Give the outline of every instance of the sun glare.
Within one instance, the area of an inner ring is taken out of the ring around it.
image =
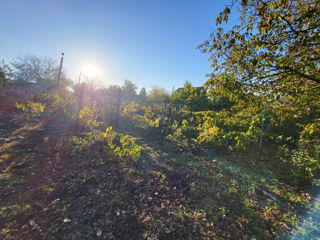
[[[97,67],[91,64],[88,64],[83,67],[83,72],[87,77],[92,78],[97,77],[99,75],[99,71]]]

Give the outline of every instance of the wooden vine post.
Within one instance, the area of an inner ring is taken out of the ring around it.
[[[115,127],[118,128],[119,120],[120,103],[121,97],[121,89],[119,86],[118,92],[117,105],[117,109],[116,118]]]
[[[61,78],[62,70],[64,57],[64,53],[62,51],[61,56],[61,57],[59,69],[57,82],[57,86],[58,88],[61,80]]]

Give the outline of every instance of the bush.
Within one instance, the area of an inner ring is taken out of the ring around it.
[[[81,109],[78,114],[74,114],[73,117],[76,117],[81,125],[85,127],[85,131],[82,133],[82,137],[73,136],[73,142],[75,143],[75,147],[73,152],[87,150],[95,145],[102,146],[104,150],[111,151],[113,155],[121,158],[128,157],[132,159],[132,160],[136,160],[140,157],[140,153],[143,148],[135,143],[135,139],[131,136],[118,133],[112,130],[112,127],[108,127],[103,131],[100,129],[104,122],[97,121],[99,114],[96,108],[96,103],[91,106],[86,106]]]
[[[136,160],[140,157],[140,153],[143,148],[135,143],[135,138],[129,135],[126,135],[114,132],[110,126],[105,131],[94,129],[92,131],[83,133],[83,137],[79,137],[73,136],[73,141],[76,145],[73,153],[77,151],[81,151],[89,149],[96,144],[102,145],[107,150],[111,150],[112,154],[117,157],[122,158],[127,157],[133,159],[131,160]]]
[[[21,109],[23,111],[24,115],[27,119],[30,119],[35,117],[39,117],[43,114],[45,107],[45,105],[39,102],[34,102],[30,100],[29,100],[24,103],[18,104],[20,103],[16,103],[16,107],[17,109]]]
[[[234,113],[227,111],[221,111],[214,116],[207,116],[205,119],[203,124],[198,127],[200,133],[196,140],[197,143],[206,145],[210,147],[227,147],[231,150],[235,148],[240,149],[245,149],[253,145],[258,143],[259,138],[262,133],[260,128],[261,124],[261,115],[257,114],[252,114],[244,110],[243,110],[236,113]]]
[[[289,167],[290,172],[293,177],[302,177],[308,180],[320,177],[320,119],[317,119],[315,123],[306,124],[305,126],[301,126],[303,130],[300,132],[298,144],[296,149],[290,150],[288,146],[284,146],[282,149],[282,159]]]
[[[126,118],[135,126],[140,128],[144,128],[151,127],[158,128],[160,123],[161,119],[163,119],[164,107],[161,106],[156,104],[151,106],[147,106],[139,104],[134,101],[124,106],[122,113],[122,116]]]

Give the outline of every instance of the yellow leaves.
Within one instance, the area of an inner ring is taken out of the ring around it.
[[[132,103],[125,105],[123,111],[123,116],[130,120],[134,125],[141,128],[154,127],[159,127],[160,121],[163,117],[161,114],[163,114],[164,110],[164,106],[161,107],[160,105],[145,106],[141,104],[133,102]]]
[[[88,118],[88,119],[91,118],[89,119],[95,118],[94,113],[91,109],[86,106],[82,108],[79,113],[79,119]]]
[[[17,109],[22,109],[20,110],[24,111],[24,105],[23,104],[19,104],[17,101],[16,105],[15,105]]]
[[[247,109],[244,109],[236,113],[225,111],[221,111],[217,113],[212,117],[207,117],[203,118],[204,124],[198,127],[199,135],[196,142],[200,144],[207,144],[210,146],[223,147],[227,147],[231,150],[235,149],[245,149],[249,146],[256,144],[260,136],[261,132],[259,127],[261,118],[257,117],[255,120],[255,116],[248,115]]]
[[[246,0],[241,0],[241,5],[244,7],[246,7],[248,3],[248,1]]]
[[[222,20],[222,15],[221,12],[218,18],[216,18],[216,22],[217,26],[219,24],[221,24]]]
[[[320,133],[320,119],[318,119],[313,123],[312,123],[305,125],[306,126],[300,125],[304,127],[303,131],[301,131],[300,136],[301,139],[306,139],[314,137]]]
[[[135,143],[135,138],[130,136],[119,133],[113,131],[111,127],[106,128],[104,132],[103,130],[97,129],[102,123],[95,120],[96,116],[90,108],[84,107],[80,112],[79,116],[81,120],[85,120],[84,124],[90,124],[90,131],[82,133],[83,137],[79,137],[73,136],[73,141],[75,145],[75,150],[81,151],[85,149],[89,149],[93,144],[99,143],[103,146],[107,146],[112,151],[113,155],[119,157],[119,158],[128,157],[135,160],[140,157],[140,153],[143,148]]]
[[[283,5],[285,8],[288,4],[288,0],[280,0],[278,4],[281,5]]]
[[[100,122],[96,120],[98,116],[97,111],[97,110],[95,111],[91,108],[87,106],[84,106],[80,111],[78,115],[78,119],[79,119],[81,124],[86,127],[91,129],[92,131],[95,127],[96,128],[100,126],[103,125],[103,122]],[[95,104],[92,106],[95,107]]]
[[[255,24],[248,24],[247,27],[247,31],[250,31],[248,30],[253,31],[254,25]]]
[[[45,107],[45,105],[39,102],[34,102],[30,100],[27,101],[27,102],[19,104],[20,103],[16,103],[16,107],[17,109],[21,109],[23,111],[26,118],[36,117],[41,115],[42,112],[43,114]]]
[[[135,143],[135,138],[131,137],[130,135],[126,135],[120,134],[120,140],[121,148],[117,151],[120,157],[123,156],[131,157],[134,161],[135,160],[139,157],[140,157],[140,153],[143,148],[143,147],[136,144]]]
[[[154,127],[159,127],[160,118],[158,118],[154,120],[148,119],[150,120],[146,119],[146,121],[147,121],[149,126]]]

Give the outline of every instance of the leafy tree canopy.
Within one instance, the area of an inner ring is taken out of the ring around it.
[[[3,69],[1,67],[0,70],[0,84],[1,86],[4,85],[6,76],[5,77],[5,73]]]
[[[226,134],[232,134],[228,123],[236,123],[237,119],[241,116],[247,128],[233,139],[239,141],[251,140],[256,141],[258,135],[267,132],[263,127],[262,122],[268,122],[268,128],[269,140],[282,146],[280,151],[288,153],[283,160],[291,170],[293,175],[302,173],[309,177],[320,176],[320,163],[319,135],[318,131],[320,123],[320,0],[235,0],[221,12],[216,21],[217,27],[208,40],[198,47],[203,51],[209,53],[213,71],[209,76],[209,80],[205,84],[211,97],[217,96],[227,97],[234,104],[225,114],[223,120],[227,123],[227,127],[216,124],[210,119],[206,122],[209,130],[202,134],[202,139],[217,141],[222,127]],[[228,30],[222,26],[228,21],[231,13],[236,7],[238,10],[240,23]]]
[[[152,87],[151,91],[150,92],[147,97],[147,101],[152,104],[159,104],[163,103],[168,102],[170,97],[169,98],[169,93],[163,88],[156,87]]]
[[[137,87],[137,86],[130,81],[126,79],[122,87],[121,94],[122,99],[127,102],[130,102],[136,99],[137,95],[136,91]]]
[[[256,96],[271,98],[287,95],[295,97],[319,88],[320,80],[320,39],[319,35],[320,29],[320,0],[242,0],[241,2],[235,1],[224,9],[216,20],[217,30],[210,35],[210,39],[198,47],[204,52],[209,52],[214,71],[210,76],[207,85],[211,91],[219,92],[227,95],[231,98],[240,99],[244,97],[252,102],[257,100]],[[240,24],[234,25],[231,30],[227,31],[222,27],[223,22],[228,22],[229,14],[237,7],[240,14]]]
[[[174,94],[172,98],[173,103],[178,104],[182,104],[186,106],[189,110],[194,111],[198,111],[207,110],[211,109],[212,105],[210,103],[205,91],[201,88],[197,88],[193,87],[191,83],[188,81],[186,81],[183,88],[182,89],[178,89]]]
[[[142,87],[140,91],[139,96],[140,101],[144,102],[145,100],[146,102],[147,93],[145,87]]]

